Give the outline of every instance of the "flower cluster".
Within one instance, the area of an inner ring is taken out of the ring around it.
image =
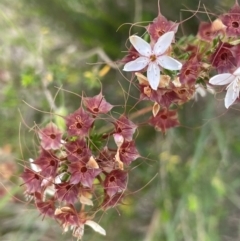
[[[193,96],[195,92],[195,87],[197,76],[201,70],[199,58],[198,54],[191,53],[189,60],[183,64],[179,61],[173,58],[174,52],[175,37],[179,24],[169,21],[160,13],[158,17],[150,24],[146,27],[147,33],[150,38],[150,43],[148,43],[143,39],[135,35],[129,37],[131,46],[127,55],[123,60],[125,64],[123,70],[129,72],[133,72],[137,76],[138,82],[138,87],[140,94],[140,101],[147,100],[153,102],[152,108],[153,116],[148,120],[148,124],[153,125],[155,129],[165,133],[167,129],[178,126],[179,124],[176,107],[189,101]],[[147,71],[147,76],[142,74]]]
[[[28,196],[33,197],[37,208],[43,216],[48,216],[58,221],[63,228],[65,233],[69,228],[73,230],[73,235],[79,239],[83,236],[84,228],[85,224],[90,226],[96,231],[105,235],[105,230],[92,220],[94,217],[94,209],[91,210],[91,216],[89,206],[95,208],[95,212],[100,209],[105,210],[119,204],[122,200],[127,187],[128,175],[128,166],[140,156],[132,139],[137,126],[124,115],[120,116],[118,119],[114,119],[109,113],[113,107],[101,94],[91,97],[87,97],[83,98],[83,106],[81,106],[74,112],[65,117],[66,131],[61,131],[57,125],[51,122],[41,129],[37,131],[40,141],[39,150],[39,155],[26,166],[22,175]],[[113,129],[110,133],[99,134],[95,132],[95,123],[100,119],[105,121],[112,125]],[[108,146],[112,141],[116,148],[110,149]],[[98,197],[97,202],[91,197]]]
[[[239,80],[240,74],[240,60],[239,62],[240,44],[239,40],[240,34],[240,7],[237,1],[234,5],[229,11],[228,13],[220,15],[220,17],[214,21],[218,21],[218,26],[214,27],[220,29],[221,29],[221,33],[218,37],[218,41],[216,41],[216,47],[211,55],[210,60],[211,65],[215,68],[218,74],[209,79],[209,83],[213,85],[227,85],[226,89],[227,93],[225,97],[225,107],[228,108],[239,98],[240,84]]]
[[[196,37],[188,37],[184,36],[177,41],[175,35],[176,34],[180,23],[176,23],[169,21],[160,13],[156,19],[146,27],[147,33],[143,40],[138,36],[134,35],[130,36],[129,40],[131,44],[127,56],[123,59],[124,65],[123,71],[131,72],[135,74],[138,80],[138,87],[140,94],[139,101],[146,100],[153,102],[152,107],[153,116],[148,120],[148,124],[153,125],[156,129],[165,133],[167,129],[178,126],[179,124],[177,112],[178,106],[184,104],[194,97],[197,93],[201,93],[206,89],[211,89],[212,93],[214,85],[226,85],[225,107],[228,108],[239,98],[240,84],[240,63],[239,59],[240,47],[240,42],[238,39],[240,35],[240,7],[237,1],[230,11],[221,15],[211,23],[201,22]],[[217,71],[217,76],[209,77]],[[146,42],[144,39],[150,39],[150,43]],[[146,76],[142,74],[146,72]]]
[[[36,206],[42,215],[50,217],[58,221],[65,231],[72,228],[74,237],[82,238],[85,224],[90,226],[96,231],[104,235],[106,231],[93,221],[96,212],[100,209],[104,210],[114,207],[122,202],[127,186],[129,171],[129,165],[140,156],[135,145],[134,136],[137,126],[124,113],[114,119],[110,112],[114,106],[107,102],[101,93],[93,97],[84,97],[80,106],[76,111],[64,117],[66,127],[63,132],[53,121],[37,131],[39,139],[39,155],[26,166],[22,175],[26,189],[27,194],[33,197]],[[240,84],[240,62],[239,58],[240,50],[240,7],[237,2],[228,13],[221,15],[211,23],[201,22],[196,37],[188,37],[184,36],[178,40],[175,35],[180,24],[169,21],[160,13],[156,19],[146,27],[146,39],[150,39],[149,43],[137,35],[129,36],[130,45],[127,55],[123,59],[124,64],[123,71],[132,72],[137,79],[136,85],[139,92],[139,102],[148,101],[151,105],[152,113],[147,122],[157,130],[165,133],[169,129],[180,125],[177,112],[179,107],[212,85],[226,85],[225,107],[229,108],[239,98]],[[97,133],[96,123],[100,120],[109,125],[113,128],[108,133]],[[115,148],[111,148],[114,143]]]

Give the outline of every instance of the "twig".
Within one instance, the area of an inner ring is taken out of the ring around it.
[[[136,119],[136,118],[149,112],[152,110],[152,106],[147,106],[149,107],[145,107],[145,108],[135,112],[133,114],[129,115],[129,119],[131,120]],[[99,133],[103,133],[107,132],[113,128],[113,126],[111,125],[107,125],[109,126],[104,127],[99,130]]]
[[[44,81],[43,77],[41,81],[42,85],[44,94],[45,95],[47,100],[49,104],[51,109],[55,112],[57,109],[56,104],[55,106],[54,97],[53,99],[51,92],[48,90],[47,86],[46,81]]]
[[[154,240],[154,235],[156,234],[156,230],[159,229],[160,223],[159,225],[160,215],[160,211],[157,209],[155,209],[154,213],[153,213],[150,225],[148,227],[148,231],[147,229],[146,235],[143,241],[150,241]]]
[[[77,59],[81,61],[82,60],[87,59],[95,55],[97,55],[107,64],[112,68],[115,69],[119,69],[119,67],[123,64],[117,64],[109,58],[107,54],[104,51],[104,50],[98,47],[96,48],[95,48],[86,52],[82,53],[81,52],[81,57]]]
[[[139,22],[142,18],[142,0],[135,0],[135,6],[134,21],[132,22],[136,23]]]

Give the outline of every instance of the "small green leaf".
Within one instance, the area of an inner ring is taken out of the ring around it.
[[[189,194],[191,195],[188,195],[188,209],[193,212],[197,211],[199,208],[199,204],[197,196],[193,194]]]

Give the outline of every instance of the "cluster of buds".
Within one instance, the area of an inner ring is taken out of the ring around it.
[[[66,232],[69,228],[73,230],[73,235],[79,239],[82,238],[85,224],[90,226],[96,231],[105,235],[105,230],[93,221],[94,215],[97,211],[114,207],[122,202],[127,187],[129,164],[140,156],[133,140],[133,135],[137,126],[124,115],[120,116],[118,119],[114,119],[109,113],[113,106],[106,101],[101,93],[93,97],[85,97],[82,102],[85,107],[81,106],[75,112],[65,117],[66,131],[61,131],[59,127],[52,122],[47,124],[45,128],[37,130],[40,142],[39,149],[39,155],[35,160],[30,159],[30,164],[26,166],[22,175],[28,196],[33,197],[36,206],[43,216],[48,216],[58,221]],[[113,127],[110,133],[99,134],[95,132],[95,127],[98,120],[103,120],[111,124]],[[115,148],[109,148],[110,143],[115,145]]]
[[[84,97],[78,110],[64,118],[66,127],[64,132],[52,122],[37,131],[39,139],[39,156],[33,160],[26,166],[22,175],[26,189],[27,194],[33,197],[37,208],[43,216],[48,216],[58,221],[66,232],[70,227],[75,237],[82,239],[85,224],[90,226],[96,231],[104,235],[106,231],[93,221],[98,211],[112,208],[121,203],[127,188],[129,165],[140,156],[136,148],[133,138],[137,126],[124,114],[114,119],[110,113],[113,106],[106,101],[101,93],[93,97]],[[179,125],[177,110],[179,106],[187,102],[195,96],[200,86],[206,89],[214,85],[226,85],[225,107],[229,108],[239,97],[240,85],[240,43],[239,39],[240,33],[240,7],[237,2],[228,13],[221,15],[211,23],[201,22],[196,37],[183,37],[176,42],[175,35],[180,23],[169,22],[160,12],[156,19],[146,27],[146,39],[150,38],[150,44],[135,34],[129,37],[131,45],[124,59],[124,71],[131,72],[137,77],[140,101],[150,101],[152,109],[152,114],[147,123],[164,133],[169,129]],[[107,133],[96,133],[96,123],[100,120],[112,124],[112,130]],[[217,75],[209,77],[215,71]],[[115,149],[109,146],[115,144]]]

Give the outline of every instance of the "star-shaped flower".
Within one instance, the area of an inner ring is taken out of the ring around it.
[[[226,88],[227,92],[225,98],[225,107],[228,108],[232,105],[239,96],[240,88],[240,67],[233,72],[233,74],[229,73],[225,73],[217,75],[213,77],[209,80],[209,83],[215,85],[228,85]]]
[[[54,123],[48,123],[46,127],[40,130],[39,130],[38,134],[41,141],[41,146],[46,150],[51,150],[49,149],[57,150],[61,145],[62,134],[60,130]]]
[[[130,41],[133,46],[138,52],[141,55],[138,58],[125,64],[123,71],[139,71],[147,67],[147,78],[149,82],[152,89],[157,90],[160,80],[160,67],[170,70],[179,70],[182,68],[182,64],[176,60],[168,56],[166,52],[170,46],[174,37],[174,33],[175,32],[171,31],[166,33],[159,37],[157,41],[153,47],[143,39],[135,35],[130,37]]]
[[[58,208],[55,211],[55,217],[60,223],[63,228],[63,231],[66,232],[70,229],[74,230],[73,231],[73,236],[77,238],[77,240],[82,240],[82,239],[84,232],[84,226],[86,225],[90,226],[93,230],[105,236],[106,232],[99,224],[95,222],[83,212],[78,213],[74,206],[70,204],[70,205],[64,207]]]

